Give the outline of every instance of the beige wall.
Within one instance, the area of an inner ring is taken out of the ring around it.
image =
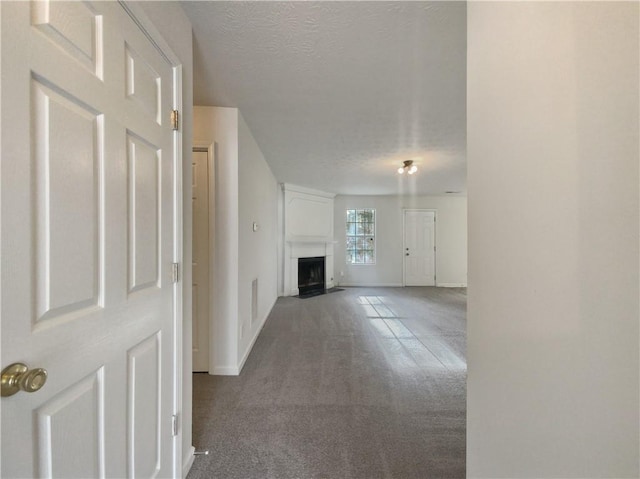
[[[468,182],[469,216],[468,365],[467,477],[639,477],[639,307],[638,303],[639,95],[639,3],[579,2],[470,2],[468,6]]]

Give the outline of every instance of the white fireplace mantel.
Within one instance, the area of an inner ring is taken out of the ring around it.
[[[289,257],[293,259],[326,256],[333,256],[333,249],[334,241],[327,241],[325,242],[288,242],[289,246]]]
[[[333,252],[334,241],[327,241],[325,242],[288,242],[289,255],[285,259],[288,264],[287,268],[289,275],[285,274],[285,292],[294,296],[299,294],[297,279],[298,277],[298,259],[302,258],[325,257],[325,288],[328,289],[334,287],[333,265],[334,261]],[[287,275],[289,279],[287,282]]]
[[[337,242],[331,239],[323,238],[318,237],[318,238],[311,237],[305,236],[299,237],[288,237],[286,240],[287,243],[292,244],[336,244]]]

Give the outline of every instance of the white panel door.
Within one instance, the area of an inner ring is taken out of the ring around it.
[[[193,297],[192,301],[193,307],[193,372],[209,372],[209,240],[209,164],[207,151],[194,151],[192,156],[193,180],[192,188],[193,214],[193,259],[192,268],[193,287],[192,291]]]
[[[18,362],[48,370],[48,380],[40,390],[31,393],[21,392],[1,399],[2,477],[165,477],[173,475],[174,350],[175,290],[171,274],[174,257],[175,136],[169,121],[174,99],[174,70],[118,2],[0,2],[2,79],[1,288],[2,367]]]
[[[404,217],[404,264],[405,286],[431,286],[435,285],[435,212],[431,211],[417,211],[405,210]]]

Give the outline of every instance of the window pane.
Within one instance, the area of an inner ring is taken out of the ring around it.
[[[360,222],[372,222],[373,220],[373,214],[372,210],[368,209],[364,209],[366,210],[357,210],[357,221]]]
[[[375,218],[376,214],[375,209],[368,208],[362,209],[351,209],[345,210],[346,238],[345,253],[347,264],[375,264]]]

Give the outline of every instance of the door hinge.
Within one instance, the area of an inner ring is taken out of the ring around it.
[[[172,281],[173,283],[177,283],[179,280],[179,263],[172,263]]]
[[[178,415],[172,415],[172,436],[177,436],[178,434]]]
[[[179,114],[178,110],[172,110],[171,115],[171,125],[173,130],[178,130],[179,128]]]

